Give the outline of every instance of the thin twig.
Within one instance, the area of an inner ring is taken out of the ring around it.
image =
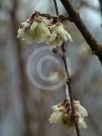
[[[56,0],[53,0],[56,12],[56,15],[59,16],[59,13],[57,4]]]
[[[69,70],[68,70],[66,58],[65,53],[64,44],[60,47],[62,48],[54,48],[53,51],[54,53],[58,53],[62,58],[64,65],[67,77],[67,80],[65,84],[65,87],[66,90],[65,91],[69,91],[69,95],[68,92],[66,92],[67,99],[69,100],[70,99],[72,114],[72,118],[75,124],[75,125],[77,136],[80,136],[80,133],[78,125],[75,114],[75,110],[73,101],[72,86],[72,81]],[[68,88],[66,89],[66,88],[67,86]]]
[[[37,11],[36,11],[32,14],[31,19],[32,20],[34,20],[34,17],[37,15],[39,15],[48,19],[52,19],[57,20],[58,16],[59,18],[59,19],[61,22],[66,20],[70,20],[70,17],[66,17],[62,15],[56,16],[52,16],[49,14],[42,13]]]
[[[96,41],[96,40],[89,31],[83,22],[79,15],[75,10],[69,0],[60,0],[62,3],[68,14],[77,27],[83,36],[86,41],[89,45],[95,55],[97,55],[97,56],[99,59],[102,65],[102,45]]]
[[[70,102],[69,92],[68,88],[68,84],[65,84],[66,97],[66,99]]]
[[[63,54],[62,59],[64,64],[67,77],[67,82],[66,82],[68,86],[69,94],[71,106],[72,112],[72,117],[75,124],[75,125],[77,136],[80,136],[79,126],[78,125],[75,114],[75,110],[73,100],[72,86],[72,80],[69,73],[67,65],[65,53],[64,44],[63,44],[61,48],[63,52],[64,56]]]
[[[66,59],[65,52],[64,44],[62,44],[61,49],[63,53],[62,54],[62,59],[64,63],[65,68],[67,77],[67,82],[66,83],[68,86],[70,100],[72,113],[72,118],[75,124],[75,125],[77,136],[80,136],[80,133],[77,121],[76,119],[74,105],[73,100],[72,87],[72,80],[71,80],[67,65]],[[56,0],[52,0],[54,1],[54,4],[56,11],[57,16],[59,16],[59,13],[57,5]]]

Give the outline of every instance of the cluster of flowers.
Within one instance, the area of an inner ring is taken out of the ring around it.
[[[68,100],[64,100],[64,101],[56,105],[52,106],[53,113],[51,115],[49,119],[50,124],[51,123],[54,123],[61,124],[69,128],[74,128],[74,122],[72,118],[71,106],[69,101]],[[80,128],[87,128],[86,124],[84,120],[84,117],[88,116],[88,113],[86,109],[81,105],[79,101],[74,100],[75,115],[76,117],[77,122]]]
[[[40,15],[37,14],[36,16],[36,13],[32,20],[32,17],[26,20],[25,22],[21,23],[21,25],[18,31],[18,36],[16,37],[21,38],[23,39],[21,40],[24,40],[29,43],[35,42],[42,43],[40,42],[45,42],[50,45],[52,45],[56,47],[56,46],[60,46],[65,42],[69,41],[72,42],[72,38],[71,36],[65,28],[63,24],[61,22],[57,21],[54,23],[53,19],[46,19]]]

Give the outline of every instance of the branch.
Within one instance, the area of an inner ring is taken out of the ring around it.
[[[69,73],[67,64],[65,52],[64,45],[64,43],[61,47],[61,48],[63,52],[62,59],[64,64],[67,77],[67,82],[66,83],[68,86],[69,94],[71,106],[72,112],[72,117],[75,124],[75,125],[77,136],[80,136],[80,132],[78,124],[76,118],[75,114],[75,110],[73,100],[72,86],[72,80],[70,76],[70,73]]]
[[[75,10],[69,1],[70,0],[59,0],[63,3],[62,4],[66,10],[69,16],[77,27],[83,36],[86,41],[89,45],[93,52],[99,59],[102,65],[102,48],[101,44],[97,42],[93,36],[91,34],[83,22],[79,15]]]

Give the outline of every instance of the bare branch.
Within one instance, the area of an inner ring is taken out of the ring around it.
[[[102,65],[102,47],[100,43],[98,43],[89,31],[83,22],[79,15],[75,10],[71,4],[69,0],[60,0],[65,8],[68,14],[77,27],[83,36],[86,41],[89,45],[95,55],[97,55],[97,56],[99,59]]]

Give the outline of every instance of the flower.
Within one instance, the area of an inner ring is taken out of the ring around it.
[[[67,127],[68,128],[74,128],[74,122],[72,118],[71,106],[69,101],[68,100],[64,100],[64,101],[56,105],[52,106],[52,109],[53,111],[49,119],[50,124],[51,123],[55,123],[63,125]],[[87,110],[81,105],[79,101],[75,101],[74,99],[74,104],[75,112],[76,120],[80,128],[87,128],[86,124],[84,120],[84,117],[88,116]]]
[[[70,109],[70,105],[68,101],[66,100],[64,100],[64,101],[56,105],[52,106],[53,113],[51,115],[49,119],[49,122],[52,123],[60,124],[65,126],[69,128],[72,126],[73,122],[71,116]]]
[[[48,37],[47,42],[48,43],[56,47],[56,46],[60,46],[64,43],[62,42],[67,42],[68,41],[72,42],[72,37],[71,36],[67,31],[66,29],[65,31],[64,25],[61,23],[57,23],[53,25],[49,27],[49,28],[51,32],[50,36]]]
[[[40,20],[39,18],[41,17],[37,17],[34,22],[33,22],[31,26],[30,31],[33,36],[34,40],[37,42],[42,42],[46,40],[46,37],[50,35],[50,32],[45,21],[42,19]],[[39,20],[38,21],[38,19],[39,19]]]
[[[87,111],[80,103],[80,101],[74,101],[74,105],[76,114],[78,114],[77,120],[78,122],[79,127],[83,128],[87,128],[87,126],[84,120],[85,119],[83,118],[88,116],[88,112]]]
[[[31,25],[28,21],[27,19],[25,22],[21,23],[21,27],[19,28],[17,38],[22,38],[22,40],[24,40],[28,42],[28,43],[32,43],[33,39],[33,38],[29,30]]]
[[[18,31],[18,36],[16,37],[21,38],[23,38],[21,39],[31,43],[34,41],[39,43],[45,41],[47,36],[51,35],[50,34],[50,32],[47,26],[47,21],[42,18],[41,16],[36,16],[34,20],[30,21],[30,19],[27,20],[21,24],[21,26]]]
[[[70,34],[67,31],[64,26],[61,22],[54,22],[53,19],[46,19],[41,16],[35,12],[35,14],[33,14],[30,18],[25,21],[26,22],[21,23],[21,26],[18,31],[18,35],[17,37],[22,39],[28,42],[29,43],[31,43],[35,41],[36,42],[40,43],[45,41],[47,43],[54,46],[54,47],[59,46],[60,46],[65,42],[69,41],[72,42],[72,38]]]

